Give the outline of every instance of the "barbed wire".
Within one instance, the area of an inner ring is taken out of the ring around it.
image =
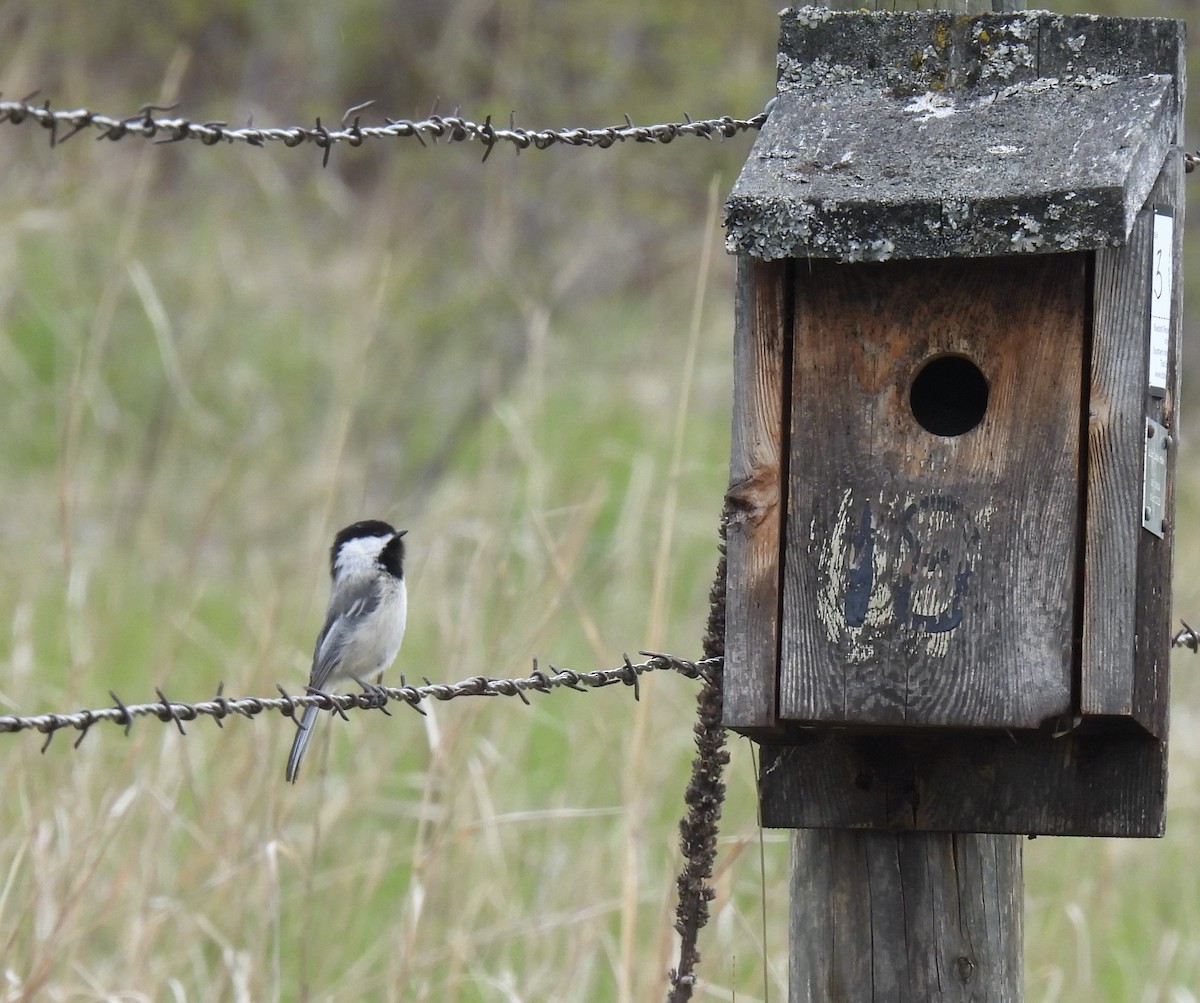
[[[627,142],[665,145],[680,137],[727,138],[763,128],[771,103],[761,112],[745,119],[727,115],[693,120],[686,112],[681,122],[638,125],[626,114],[624,124],[592,128],[583,127],[530,129],[516,126],[515,112],[510,113],[507,127],[495,125],[490,114],[480,123],[461,116],[458,109],[445,117],[433,111],[423,120],[384,118],[385,125],[362,125],[361,114],[375,103],[367,100],[346,110],[337,129],[327,128],[318,116],[313,126],[256,127],[251,123],[239,128],[219,120],[204,121],[159,117],[179,107],[147,104],[130,116],[116,116],[82,108],[69,110],[53,108],[49,99],[34,105],[35,92],[19,100],[0,99],[0,123],[21,124],[33,121],[49,131],[52,148],[89,128],[97,133],[96,140],[118,141],[132,135],[161,144],[195,140],[206,146],[241,143],[259,148],[276,141],[291,149],[307,143],[323,150],[322,165],[327,165],[333,146],[343,143],[356,149],[368,140],[415,139],[421,146],[442,141],[452,144],[476,141],[484,145],[484,162],[499,143],[512,144],[518,151],[532,148],[542,150],[558,145],[604,149]],[[1185,173],[1192,173],[1200,161],[1200,152],[1183,151]]]
[[[220,726],[226,717],[237,715],[252,718],[265,711],[277,711],[294,718],[296,710],[314,706],[346,716],[348,710],[386,710],[390,702],[405,704],[424,715],[419,703],[433,699],[444,701],[467,696],[514,696],[529,704],[527,693],[546,693],[561,687],[581,692],[617,684],[632,686],[636,700],[640,698],[640,676],[653,671],[672,671],[689,678],[711,679],[722,663],[720,657],[691,661],[663,653],[642,651],[648,660],[634,664],[627,655],[620,667],[583,671],[551,666],[548,672],[539,668],[536,659],[530,676],[510,678],[476,676],[452,683],[434,683],[426,678],[421,686],[409,685],[402,675],[400,687],[377,686],[360,693],[333,694],[312,690],[303,695],[291,695],[279,685],[280,697],[227,698],[223,694],[223,683],[212,700],[193,702],[171,701],[156,687],[158,702],[127,705],[111,690],[114,707],[27,716],[0,715],[0,733],[35,731],[46,735],[43,753],[57,732],[71,727],[81,732],[73,746],[78,747],[92,726],[105,721],[123,726],[127,735],[135,719],[145,717],[173,723],[186,735],[183,724],[208,715]]]
[[[512,112],[507,128],[495,125],[490,114],[481,124],[461,116],[458,111],[444,117],[435,111],[423,120],[385,118],[385,125],[362,125],[361,114],[374,103],[368,101],[346,110],[337,129],[327,128],[318,116],[314,126],[261,128],[251,125],[232,127],[223,121],[198,122],[184,118],[161,118],[178,106],[144,105],[132,116],[113,116],[86,109],[54,109],[48,100],[40,104],[31,103],[37,92],[19,100],[0,100],[0,121],[16,125],[34,121],[49,131],[52,148],[86,129],[98,132],[96,138],[117,141],[133,135],[162,144],[194,139],[207,146],[233,142],[259,147],[277,141],[290,148],[310,143],[323,151],[323,164],[327,163],[331,149],[340,142],[355,148],[370,140],[411,138],[425,146],[426,141],[456,143],[479,141],[485,148],[485,162],[498,143],[510,143],[518,149],[544,149],[556,145],[603,148],[626,142],[666,144],[680,137],[731,138],[743,132],[760,129],[767,117],[766,111],[747,119],[727,116],[696,120],[685,114],[682,122],[636,125],[627,114],[623,125],[594,128],[530,129],[517,126]]]
[[[314,691],[295,696],[279,685],[280,697],[224,697],[222,683],[212,700],[189,702],[169,700],[160,687],[155,689],[158,701],[128,705],[110,690],[115,705],[108,707],[30,715],[0,715],[0,734],[34,731],[47,735],[43,752],[57,732],[70,728],[81,732],[74,744],[77,748],[92,726],[105,721],[124,726],[127,735],[135,719],[145,717],[173,723],[184,733],[183,724],[208,716],[221,725],[226,717],[237,715],[252,718],[265,711],[278,711],[293,717],[296,710],[314,706],[343,715],[350,710],[384,710],[392,702],[408,705],[421,714],[420,702],[431,700],[446,701],[466,696],[515,696],[528,704],[527,692],[547,693],[561,687],[583,692],[620,683],[635,688],[635,699],[640,699],[639,680],[644,673],[669,670],[711,685],[719,683],[725,660],[719,655],[692,661],[665,653],[640,651],[647,661],[633,663],[626,655],[620,667],[583,671],[552,666],[542,671],[535,658],[533,672],[524,677],[494,677],[478,675],[451,683],[434,683],[425,677],[423,685],[410,685],[402,674],[400,687],[379,686],[359,693],[336,694]],[[1181,619],[1181,627],[1172,637],[1170,645],[1200,654],[1200,632]]]
[[[1181,628],[1172,638],[1172,647],[1184,647],[1195,653],[1200,653],[1200,634],[1185,621],[1181,619]]]

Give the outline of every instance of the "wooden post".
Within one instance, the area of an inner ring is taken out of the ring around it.
[[[1021,837],[962,833],[900,833],[836,830],[795,830],[792,843],[790,942],[790,1003],[967,1003],[971,1001],[1011,1003],[1023,997],[1022,923],[1023,891]]]

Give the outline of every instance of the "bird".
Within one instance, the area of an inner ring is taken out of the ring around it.
[[[335,683],[351,679],[370,692],[395,659],[404,635],[407,616],[407,590],[404,576],[405,536],[408,530],[397,530],[383,520],[369,519],[353,523],[337,533],[330,551],[331,590],[324,625],[316,639],[308,687],[309,693],[324,693]],[[286,780],[294,784],[313,729],[318,710],[317,706],[306,707],[287,762]],[[374,683],[365,681],[374,675]]]

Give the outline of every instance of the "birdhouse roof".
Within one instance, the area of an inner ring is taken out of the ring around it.
[[[814,257],[851,261],[1067,252],[1123,243],[1179,133],[1182,102],[1183,21],[1059,15],[1042,11],[970,17],[941,13],[843,13],[810,6],[782,12],[778,94],[725,207],[728,249],[763,259]]]

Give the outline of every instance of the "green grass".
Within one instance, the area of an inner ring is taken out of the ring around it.
[[[533,658],[581,669],[612,665],[644,646],[698,656],[728,468],[732,276],[710,208],[729,188],[749,140],[593,151],[497,152],[481,167],[476,147],[339,151],[323,173],[311,151],[73,141],[50,152],[39,129],[3,127],[0,155],[8,208],[0,232],[0,712],[38,712],[152,699],[155,685],[179,700],[300,688],[325,598],[325,551],[336,527],[369,514],[410,528],[411,625],[392,680],[528,673]],[[190,725],[187,738],[153,721],[95,729],[77,751],[64,734],[42,755],[38,735],[4,736],[0,812],[0,999],[637,1000],[661,998],[674,953],[676,830],[691,756],[694,683],[667,676],[646,679],[639,704],[628,689],[434,704],[427,719],[404,711],[324,722],[297,786],[282,783],[292,724],[277,716]],[[774,13],[711,3],[686,31],[664,13],[603,13],[598,37],[582,4],[543,18],[543,5],[523,1],[484,11],[464,38],[445,32],[395,70],[408,83],[382,112],[420,115],[433,92],[459,83],[483,113],[517,107],[527,125],[756,111],[773,81]],[[371,35],[368,4],[336,35],[306,21],[285,39],[267,22],[244,66],[228,67],[217,27],[272,15],[230,1],[208,22],[180,3],[175,32],[156,26],[132,60],[120,41],[136,35],[71,5],[0,15],[0,91],[9,96],[41,84],[57,102],[126,110],[184,87],[185,112],[276,124],[336,110],[384,88],[402,31]],[[1039,840],[1026,846],[1029,999],[1186,1002],[1200,981],[1200,871],[1196,846],[1200,745],[1189,654],[1176,679],[1170,834],[1161,842]],[[713,919],[703,935],[700,999],[752,1001],[786,999],[786,834],[758,831],[749,744],[734,738]],[[1183,456],[1178,611],[1200,617],[1195,522],[1200,486]],[[320,49],[336,36],[375,55],[361,62]],[[62,59],[62,28],[79,56]]]

